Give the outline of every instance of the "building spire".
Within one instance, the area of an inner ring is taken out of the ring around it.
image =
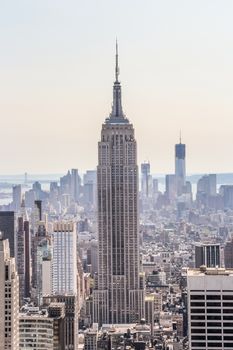
[[[116,38],[116,48],[115,63],[115,81],[118,82],[119,82],[118,79],[119,73],[118,58],[118,43]]]
[[[127,123],[129,122],[127,118],[125,116],[123,112],[122,106],[121,95],[121,85],[119,81],[119,73],[118,52],[118,43],[116,39],[115,65],[115,81],[113,87],[113,97],[112,110],[110,114],[109,118],[106,119],[106,123]]]
[[[179,137],[180,141],[180,145],[182,143],[181,140],[181,128],[180,131]]]

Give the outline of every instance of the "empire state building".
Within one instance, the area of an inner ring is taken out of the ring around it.
[[[116,43],[116,55],[115,78],[113,89],[113,98],[112,111],[102,126],[101,135],[101,140],[98,145],[97,189],[98,203],[98,275],[93,295],[94,321],[100,324],[107,323],[122,323],[135,322],[144,316],[144,279],[139,270],[139,231],[138,208],[138,181],[137,148],[133,126],[123,112],[121,97],[121,85],[119,81],[118,48]]]

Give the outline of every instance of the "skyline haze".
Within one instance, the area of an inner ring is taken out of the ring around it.
[[[38,173],[64,173],[69,168],[91,169],[97,166],[97,147],[100,126],[111,110],[111,89],[114,79],[114,43],[117,35],[119,44],[119,60],[124,112],[135,126],[138,145],[138,164],[149,159],[152,173],[170,173],[174,171],[174,146],[179,140],[179,131],[182,130],[182,142],[186,144],[187,173],[233,172],[233,167],[230,162],[233,146],[231,131],[233,127],[233,66],[232,22],[233,3],[216,1],[182,1],[146,2],[121,0],[117,2],[103,0],[95,2],[68,1],[35,2],[14,0],[0,5],[0,43],[2,50],[0,61],[0,88],[1,134],[0,142],[1,156],[1,174]]]

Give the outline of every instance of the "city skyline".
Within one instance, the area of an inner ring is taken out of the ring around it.
[[[233,147],[231,136],[233,107],[231,82],[233,77],[232,60],[233,52],[231,43],[232,29],[230,25],[233,5],[229,0],[222,7],[220,1],[198,1],[186,3],[182,1],[157,3],[150,1],[145,5],[138,1],[118,2],[118,6],[104,0],[91,4],[71,1],[68,7],[63,1],[33,3],[28,1],[16,2],[2,6],[0,17],[2,33],[0,40],[3,54],[0,59],[0,105],[3,133],[0,142],[2,165],[0,174],[41,173],[42,167],[46,173],[61,173],[68,168],[94,169],[97,163],[96,147],[98,140],[98,128],[104,115],[108,116],[110,95],[109,86],[112,82],[112,64],[114,40],[118,37],[124,88],[123,101],[126,113],[135,125],[138,148],[138,163],[150,160],[152,173],[170,173],[174,168],[174,145],[179,141],[179,130],[182,129],[182,140],[187,146],[187,173],[199,173],[232,172],[232,167],[229,161]]]
[[[163,1],[113,0],[84,1],[78,0],[22,1],[0,4],[0,106],[1,124],[0,153],[1,157],[0,190],[0,350],[48,349],[55,350],[162,350],[233,349],[233,169],[231,164],[233,119],[233,64],[232,25],[233,3],[227,0],[221,6],[219,0],[167,0]]]

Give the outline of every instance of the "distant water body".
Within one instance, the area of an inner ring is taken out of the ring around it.
[[[5,205],[9,204],[12,200],[12,187],[17,184],[21,184],[23,192],[24,192],[32,188],[32,184],[37,181],[41,183],[42,189],[45,191],[49,191],[51,181],[52,182],[59,182],[60,178],[65,175],[63,174],[27,174],[27,181],[25,184],[25,177],[24,173],[19,175],[0,175],[0,205]],[[223,173],[221,174],[217,174],[217,190],[223,184],[233,184],[233,173]],[[192,174],[187,176],[187,181],[190,181],[192,184],[192,189],[195,199],[197,187],[197,181],[205,174]],[[164,192],[165,190],[165,175],[161,174],[153,174],[153,178],[158,178],[159,182],[159,191]]]
[[[65,175],[63,174],[34,174],[32,175],[27,175],[27,180],[25,183],[25,175],[0,175],[0,205],[6,205],[12,202],[12,189],[14,185],[21,184],[22,186],[22,190],[23,192],[27,191],[32,188],[33,183],[37,181],[41,183],[42,190],[47,191],[49,191],[51,181],[52,182],[59,182],[61,176]]]

